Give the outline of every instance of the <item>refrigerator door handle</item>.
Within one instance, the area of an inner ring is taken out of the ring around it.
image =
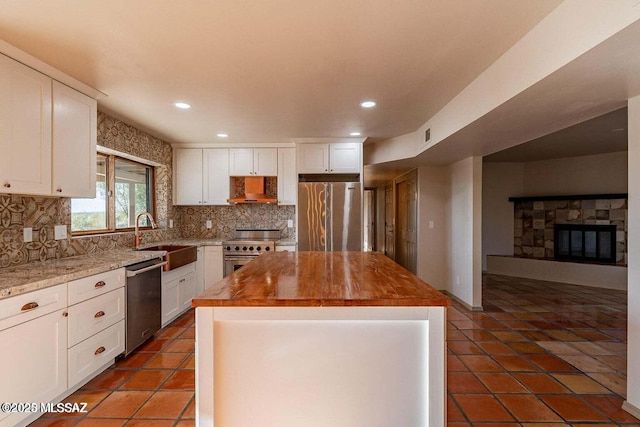
[[[332,219],[332,203],[331,184],[325,182],[324,186],[325,190],[325,198],[324,202],[325,210],[325,251],[333,251],[333,242]]]

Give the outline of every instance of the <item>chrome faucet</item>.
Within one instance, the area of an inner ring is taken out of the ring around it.
[[[142,236],[140,235],[139,228],[139,221],[140,217],[145,216],[146,216],[150,219],[151,223],[152,229],[154,229],[158,228],[158,226],[150,212],[142,212],[136,216],[134,233],[135,235],[135,249],[139,249],[140,243],[142,239]]]

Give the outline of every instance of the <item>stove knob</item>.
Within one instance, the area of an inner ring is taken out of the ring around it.
[[[253,245],[252,247],[251,245],[249,248],[250,251],[253,251],[254,249]]]
[[[265,246],[265,251],[270,251],[270,247],[268,245],[266,248]]]
[[[237,245],[235,248],[236,251],[239,251],[240,249],[239,245],[238,247]]]
[[[261,251],[261,247],[259,246],[257,246],[256,250],[259,251]]]
[[[243,251],[246,251],[247,249],[247,248],[245,245],[243,248]]]
[[[227,251],[230,251],[231,249],[230,245],[229,247],[228,245],[226,248]]]

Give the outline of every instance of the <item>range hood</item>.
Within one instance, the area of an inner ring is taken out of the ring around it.
[[[233,204],[244,203],[264,203],[268,204],[273,203],[277,203],[278,200],[265,194],[265,178],[262,176],[248,176],[244,178],[245,182],[245,193],[227,200],[228,202]]]

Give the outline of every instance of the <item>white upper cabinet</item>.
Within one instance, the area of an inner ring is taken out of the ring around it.
[[[220,148],[214,149],[203,149],[203,204],[208,205],[228,205],[227,199],[230,197],[229,180],[229,149]]]
[[[226,205],[229,197],[229,148],[203,149],[179,148],[175,150],[174,173],[174,204],[179,205]]]
[[[0,192],[9,193],[44,195],[51,195],[51,82],[50,78],[1,54],[0,55]]]
[[[296,161],[296,148],[278,148],[278,177],[277,181],[278,185],[278,205],[296,205],[297,199],[297,184]]]
[[[96,151],[97,129],[97,102],[93,99],[54,80],[53,85],[53,163],[52,194],[67,197],[83,197],[92,198],[96,197]]]
[[[95,198],[97,115],[97,104],[95,100],[5,56],[0,53],[0,153],[0,192],[23,194],[64,196]]]
[[[299,144],[297,147],[297,159],[298,157],[297,165],[298,173],[321,173],[319,174],[329,173],[329,144]]]
[[[277,176],[278,172],[277,148],[257,148],[253,149],[250,148],[246,149],[229,149],[229,176]]]
[[[332,143],[329,148],[329,163],[330,173],[360,173],[362,168],[362,145],[358,143]]]
[[[299,144],[297,147],[298,157],[298,173],[304,174],[311,173],[317,174],[336,173],[361,173],[362,165],[362,147],[361,143],[344,142],[339,143],[311,143]]]
[[[193,205],[202,204],[203,174],[203,149],[175,149],[174,169],[173,173],[174,179],[174,188],[175,192],[174,199],[174,204],[179,205]]]

